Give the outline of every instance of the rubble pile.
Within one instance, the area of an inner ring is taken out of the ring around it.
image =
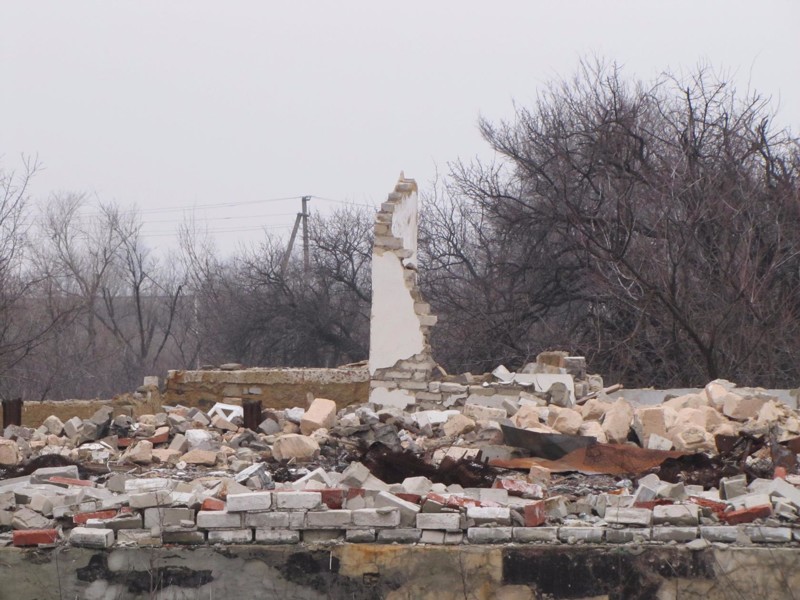
[[[710,383],[699,393],[671,398],[656,406],[635,406],[604,391],[602,380],[585,374],[585,362],[550,352],[518,374],[499,368],[490,377],[442,377],[437,393],[447,395],[448,405],[417,403],[410,412],[368,404],[339,410],[333,401],[314,397],[304,409],[264,410],[257,432],[242,427],[241,408],[220,403],[208,412],[176,405],[136,419],[104,407],[89,419],[48,417],[37,429],[9,425],[0,439],[0,541],[18,546],[44,546],[66,542],[80,546],[247,543],[276,544],[353,542],[455,544],[560,542],[565,543],[635,543],[682,542],[698,549],[712,543],[788,543],[799,540],[800,480],[797,464],[800,423],[798,413],[761,390],[742,389],[722,380]]]

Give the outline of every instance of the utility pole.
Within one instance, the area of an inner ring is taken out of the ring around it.
[[[302,212],[298,213],[290,237],[287,248],[281,263],[281,277],[285,274],[289,261],[299,227],[302,221],[303,231],[304,270],[304,275],[308,274],[310,262],[309,247],[308,222],[308,212],[307,205],[311,198],[309,195],[302,197]]]
[[[304,275],[308,275],[310,264],[309,233],[308,230],[308,219],[309,215],[308,210],[308,203],[312,197],[309,196],[302,196],[303,235],[304,269]]]

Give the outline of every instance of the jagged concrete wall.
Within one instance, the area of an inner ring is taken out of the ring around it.
[[[712,600],[739,598],[767,598],[778,600],[793,598],[793,590],[799,589],[798,548],[709,548],[695,552],[681,546],[468,546],[464,547],[345,544],[331,547],[223,546],[196,548],[134,548],[105,551],[66,547],[49,550],[0,549],[0,598],[63,600],[67,598],[134,600],[153,599],[289,598],[298,599],[479,600],[499,598],[510,600],[596,598]]]
[[[417,282],[418,189],[414,179],[407,179],[401,174],[400,180],[376,216],[375,235],[372,258],[372,299],[369,366],[371,377],[370,401],[378,405],[404,408],[415,403],[417,392],[426,392],[434,365],[429,340],[429,331],[436,321],[436,317],[430,314],[430,306],[423,301]]]

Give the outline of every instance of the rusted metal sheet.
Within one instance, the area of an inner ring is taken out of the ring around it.
[[[491,466],[515,469],[529,469],[533,466],[543,467],[553,472],[566,472],[575,471],[588,474],[605,474],[610,475],[637,474],[659,466],[665,459],[685,456],[683,452],[644,449],[633,445],[598,443],[595,437],[585,436],[543,433],[502,425],[501,426],[507,444],[528,449],[534,457],[503,460],[499,459],[488,461]]]
[[[534,456],[551,460],[557,460],[569,453],[581,448],[597,443],[596,437],[587,436],[541,433],[500,424],[507,445],[523,448],[531,451]]]

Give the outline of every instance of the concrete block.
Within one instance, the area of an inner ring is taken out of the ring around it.
[[[144,547],[157,547],[162,545],[162,537],[159,535],[153,535],[150,529],[122,529],[116,532],[116,541],[117,545]]]
[[[290,513],[286,512],[258,512],[254,513],[248,513],[244,515],[244,526],[265,529],[288,529],[290,526]],[[302,518],[303,513],[298,513]]]
[[[652,527],[652,541],[657,542],[667,542],[671,541],[684,542],[688,542],[697,538],[699,533],[698,527],[682,527],[660,526]]]
[[[720,498],[725,499],[730,499],[747,494],[748,493],[746,475],[743,474],[732,477],[720,479]]]
[[[273,545],[284,544],[298,544],[300,541],[300,532],[295,530],[281,529],[257,529],[255,531],[255,542],[257,543]]]
[[[164,489],[136,494],[130,494],[129,499],[129,504],[131,508],[143,509],[161,506],[168,506],[171,502],[171,496],[169,491]]]
[[[374,508],[397,508],[400,513],[400,527],[414,527],[416,520],[416,516],[420,511],[420,506],[407,501],[387,492],[378,492],[374,499]]]
[[[276,460],[283,461],[293,459],[300,461],[308,461],[312,459],[319,453],[320,449],[318,442],[312,437],[289,433],[280,436],[274,443],[272,447],[273,456]]]
[[[602,543],[604,535],[604,529],[597,527],[560,527],[558,531],[558,539],[563,542],[572,543],[580,542],[589,543]]]
[[[272,494],[269,492],[254,492],[250,493],[229,494],[227,497],[227,510],[230,512],[242,512],[247,511],[251,512],[262,511],[266,511],[270,509],[272,505]]]
[[[558,527],[512,527],[512,537],[515,542],[522,543],[549,542],[554,542],[558,540]]]
[[[228,544],[249,543],[253,541],[253,530],[248,528],[246,529],[216,529],[208,531],[207,538],[208,543],[224,543]]]
[[[413,528],[396,528],[394,529],[381,529],[377,530],[377,541],[380,543],[394,543],[407,544],[419,542],[423,532],[419,529]]]
[[[109,548],[114,544],[115,538],[114,530],[108,529],[100,529],[81,527],[77,527],[71,530],[69,538],[69,543],[74,546],[93,548]]]
[[[197,527],[205,529],[212,529],[216,528],[227,529],[239,529],[242,525],[242,513],[230,513],[226,511],[199,511],[196,516],[196,521]]]
[[[700,507],[695,504],[676,504],[674,505],[659,505],[654,507],[653,512],[653,522],[657,525],[668,525],[693,527],[699,525]]]
[[[274,494],[275,508],[278,510],[311,510],[319,508],[322,503],[322,497],[320,492],[300,491],[296,492],[292,491],[281,491]]]
[[[344,539],[344,530],[324,529],[307,529],[302,531],[302,539],[304,543],[311,544],[331,545],[338,543]]]
[[[376,529],[350,529],[345,531],[345,541],[351,543],[371,543],[376,541]]]
[[[202,545],[206,543],[205,532],[201,531],[187,530],[165,530],[161,532],[161,537],[164,544]]]
[[[160,527],[160,528],[180,526],[182,521],[195,521],[195,514],[194,510],[187,508],[157,507],[153,508],[148,508],[144,510],[144,528]]]
[[[630,528],[619,529],[607,528],[605,534],[605,538],[606,542],[612,544],[635,543],[642,543],[651,541],[651,529],[649,528],[640,528],[636,529]]]
[[[416,518],[416,528],[423,530],[434,530],[457,531],[461,531],[461,517],[460,513],[419,513]]]
[[[300,430],[302,434],[307,436],[317,430],[322,428],[329,429],[335,425],[337,407],[334,401],[322,398],[316,398],[312,402],[300,421]]]
[[[789,527],[776,527],[756,526],[750,525],[744,527],[744,532],[750,539],[754,543],[787,543],[792,541],[792,529]]]
[[[711,542],[721,542],[729,544],[737,541],[745,533],[742,529],[734,525],[700,525],[700,537]]]
[[[315,512],[315,511],[306,513],[305,527],[309,529],[345,529],[351,525],[353,519],[351,510],[341,509],[336,510],[331,510]]]
[[[773,497],[777,496],[785,499],[797,509],[800,509],[800,491],[794,486],[783,479],[779,478],[772,480],[768,494]]]
[[[467,531],[467,538],[470,543],[475,544],[493,544],[508,543],[512,541],[512,527],[470,527]]]
[[[30,484],[44,484],[48,482],[50,478],[55,476],[76,479],[80,478],[77,465],[67,465],[69,466],[57,467],[49,467],[36,469],[30,476]]]
[[[348,466],[342,473],[341,476],[340,483],[348,487],[361,488],[370,476],[371,474],[368,468],[359,462],[351,462]]]
[[[648,509],[640,508],[610,507],[606,507],[604,519],[607,523],[633,526],[640,527],[650,527],[652,520],[653,512]]]
[[[467,508],[467,518],[473,520],[476,525],[491,524],[495,524],[499,526],[510,526],[511,522],[511,515],[510,508],[506,507],[476,506],[471,506]]]
[[[384,507],[386,508],[367,508],[352,511],[353,523],[356,527],[378,528],[385,527],[398,527],[400,524],[400,511],[396,508]]]

